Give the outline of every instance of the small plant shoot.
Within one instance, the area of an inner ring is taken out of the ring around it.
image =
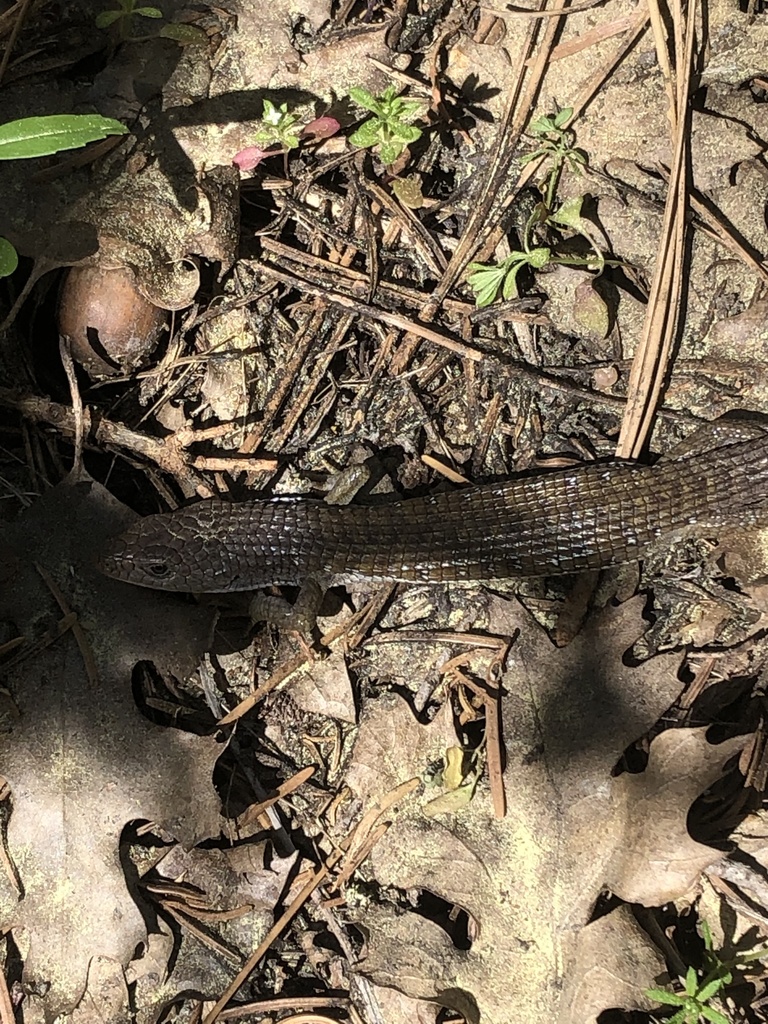
[[[518,294],[517,278],[522,269],[540,270],[551,264],[579,266],[601,273],[607,262],[603,252],[594,226],[581,213],[585,196],[576,196],[556,206],[557,186],[565,166],[580,176],[587,161],[586,153],[574,147],[575,138],[573,132],[565,127],[573,114],[572,108],[568,107],[551,116],[541,116],[530,124],[530,133],[538,143],[537,148],[520,160],[522,166],[538,158],[546,159],[550,168],[541,186],[542,199],[535,207],[525,226],[522,250],[516,250],[503,260],[495,264],[471,263],[468,268],[467,280],[475,295],[476,305],[480,308],[490,305],[501,294],[504,300],[516,298]],[[534,240],[536,228],[566,228],[580,235],[588,242],[593,254],[587,257],[571,253],[556,254],[549,246],[536,244]]]
[[[683,984],[683,993],[678,993],[656,988],[646,990],[646,995],[664,1006],[678,1008],[673,1016],[666,1020],[664,1024],[697,1024],[704,1021],[714,1024],[731,1024],[731,1019],[710,1004],[733,981],[733,970],[747,967],[768,955],[768,949],[760,948],[738,953],[729,958],[723,959],[720,952],[714,949],[711,931],[707,922],[701,918],[699,923],[705,950],[703,959],[706,973],[701,980],[694,966],[688,967]]]
[[[299,146],[301,129],[299,115],[289,110],[286,102],[278,107],[265,97],[263,104],[262,127],[255,134],[256,141],[264,145],[279,145],[286,150],[292,150]]]
[[[365,121],[350,137],[349,142],[362,148],[378,147],[379,156],[385,165],[391,165],[399,158],[407,146],[420,138],[423,131],[411,123],[423,114],[425,108],[421,102],[406,99],[398,95],[395,86],[389,86],[378,98],[363,88],[351,87],[349,95],[357,105],[371,112],[374,116]]]
[[[153,37],[146,35],[134,35],[135,19],[140,18],[160,21],[164,17],[160,8],[150,5],[137,5],[136,0],[116,0],[118,7],[100,12],[95,19],[96,26],[101,29],[115,29],[120,42],[142,41]],[[204,32],[195,26],[171,22],[161,27],[155,35],[170,39],[181,45],[207,43],[207,38]]]

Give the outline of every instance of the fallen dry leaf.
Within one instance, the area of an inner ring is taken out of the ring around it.
[[[317,658],[300,670],[292,681],[290,692],[291,698],[299,707],[312,714],[323,714],[342,721],[355,724],[357,717],[357,710],[347,667],[346,658],[341,650],[335,650],[323,658]]]
[[[593,1021],[608,1006],[633,1007],[648,1010],[658,1004],[644,995],[642,990],[666,970],[664,960],[659,951],[649,945],[647,936],[637,923],[629,906],[620,906],[610,913],[588,924],[580,930],[576,941],[571,968],[562,995],[559,1020],[564,1021]]]
[[[25,892],[15,909],[12,896],[5,899],[3,924],[11,924],[25,956],[25,980],[50,987],[45,1001],[48,1015],[73,1007],[83,991],[89,962],[95,955],[125,966],[146,934],[143,919],[128,890],[118,854],[121,831],[133,819],[157,820],[186,844],[219,832],[219,803],[211,782],[211,770],[221,748],[216,741],[153,725],[138,710],[131,691],[131,672],[138,661],[148,660],[181,678],[189,673],[209,641],[211,613],[157,592],[143,592],[100,576],[92,562],[104,538],[122,530],[135,517],[90,479],[51,489],[1,535],[0,576],[5,584],[0,599],[1,617],[31,642],[55,627],[62,614],[33,563],[40,563],[59,587],[76,615],[92,654],[95,676],[90,675],[71,629],[9,670],[6,683],[18,707],[18,717],[2,738],[2,770],[13,788],[13,811],[8,830],[9,847]]]
[[[688,832],[684,813],[701,792],[720,777],[724,762],[744,748],[744,737],[738,737],[715,746],[706,741],[707,728],[667,730],[653,740],[646,770],[636,775],[625,773],[614,781],[612,791],[617,817],[623,821],[623,834],[606,871],[606,881],[610,889],[625,900],[650,906],[661,905],[682,895],[692,887],[703,870],[722,856],[720,851],[694,841]]]
[[[404,809],[371,854],[371,866],[379,883],[415,892],[427,890],[469,914],[470,949],[459,949],[439,925],[421,915],[367,908],[360,922],[368,934],[367,956],[359,969],[373,982],[446,1005],[483,1024],[508,1024],[510,1005],[526,1024],[590,1024],[605,1007],[647,1008],[643,990],[652,984],[661,962],[651,942],[622,915],[584,932],[600,892],[612,881],[639,896],[662,902],[686,891],[704,863],[703,848],[687,839],[678,869],[665,878],[663,868],[675,855],[669,844],[685,837],[690,802],[709,785],[738,742],[707,748],[701,730],[665,733],[651,746],[650,772],[614,779],[611,773],[625,747],[653,726],[679,692],[677,655],[664,655],[637,666],[624,664],[624,654],[643,632],[642,598],[598,615],[568,649],[556,649],[516,602],[497,601],[493,607],[494,632],[520,632],[504,671],[503,723],[507,755],[505,778],[509,809],[505,820],[494,819],[486,783],[481,784],[473,801],[461,812],[428,820],[417,798]],[[345,781],[366,806],[434,757],[434,745],[405,702],[392,698],[372,706],[363,721]],[[653,822],[643,831],[634,807],[642,797],[649,815],[664,806],[661,840]],[[626,960],[614,948],[619,935],[634,953]],[[636,860],[621,860],[626,843],[637,843]],[[686,771],[684,751],[698,752]],[[606,965],[598,979],[593,970],[597,960]],[[664,779],[672,789],[667,800]]]

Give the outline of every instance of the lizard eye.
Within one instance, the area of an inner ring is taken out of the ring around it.
[[[163,563],[155,563],[146,567],[149,574],[158,579],[161,579],[165,577],[169,574],[169,568],[167,564]]]

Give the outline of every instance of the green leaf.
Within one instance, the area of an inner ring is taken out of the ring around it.
[[[519,272],[525,264],[522,261],[511,266],[505,277],[502,292],[502,296],[504,300],[514,299],[518,297],[517,277]]]
[[[159,37],[170,39],[183,46],[207,45],[208,41],[208,37],[204,31],[198,27],[191,25],[172,22],[161,27],[157,33]]]
[[[409,120],[421,115],[424,111],[424,106],[420,101],[408,100],[399,97],[392,103],[392,109],[388,112],[390,118],[395,117],[400,120]]]
[[[676,1013],[672,1018],[665,1022],[665,1024],[687,1024],[691,1021],[690,1014],[690,1010],[687,1008],[683,1008]],[[692,1024],[694,1024],[697,1019],[698,1015],[692,1019]]]
[[[527,255],[527,260],[533,269],[541,269],[547,265],[551,259],[551,249],[547,247],[538,247],[530,251]]]
[[[162,11],[155,7],[141,7],[134,9],[133,13],[146,18],[159,19],[163,17]]]
[[[475,290],[475,304],[477,308],[484,308],[490,305],[495,301],[498,291],[498,287],[487,284],[485,287]]]
[[[18,265],[18,255],[14,246],[6,239],[0,236],[0,277],[10,276],[15,271]]]
[[[554,128],[561,128],[571,119],[573,112],[573,107],[566,107],[559,111],[554,118]]]
[[[30,158],[54,154],[61,151],[78,148],[108,135],[125,134],[128,130],[126,126],[115,120],[97,115],[49,115],[21,119],[0,125],[0,160]]]
[[[485,279],[494,278],[500,284],[506,270],[505,266],[492,264],[482,264],[473,262],[469,264],[467,269],[471,272],[467,277],[468,282],[472,285],[475,281],[484,281]]]
[[[404,143],[408,144],[417,141],[422,135],[422,131],[415,126],[401,123],[397,123],[388,126],[392,137]]]
[[[382,113],[382,107],[379,101],[366,89],[359,87],[351,87],[349,93],[351,99],[358,105],[379,115]]]
[[[372,118],[365,122],[353,133],[349,136],[349,140],[353,145],[365,148],[369,148],[375,145],[379,142],[383,127],[382,122],[377,118]]]
[[[125,16],[124,12],[119,10],[111,10],[101,12],[96,16],[95,23],[97,28],[103,29],[107,28],[119,19]]]
[[[273,104],[268,98],[264,98],[263,103],[263,110],[262,119],[266,124],[274,126],[278,124],[281,117],[281,110]]]
[[[688,1001],[686,997],[677,994],[666,990],[654,988],[645,991],[645,994],[650,998],[665,1005],[676,1006],[685,1006]]]
[[[529,125],[529,132],[534,135],[540,135],[555,130],[555,125],[553,120],[547,116],[540,116]]]
[[[505,268],[497,266],[472,263],[468,266],[469,273],[466,280],[475,294],[475,303],[478,308],[482,308],[491,304],[495,299],[505,274]]]
[[[557,223],[575,230],[579,231],[582,220],[581,215],[581,211],[583,204],[584,196],[576,196],[564,201],[558,209],[551,214],[549,219]]]
[[[711,1007],[703,1006],[700,1010],[701,1016],[708,1020],[714,1024],[731,1024],[725,1015]]]
[[[542,147],[538,147],[537,149],[519,158],[519,165],[522,167],[539,157],[544,155],[546,151]]]
[[[382,161],[385,165],[393,164],[400,156],[405,148],[405,143],[398,139],[391,139],[380,143],[379,154]]]
[[[730,971],[711,980],[702,986],[696,993],[696,998],[703,1003],[708,1002],[714,995],[731,982],[732,978]]]
[[[708,921],[700,917],[698,923],[698,928],[701,934],[701,937],[705,943],[705,948],[710,954],[715,947],[714,946],[712,940],[712,930]]]

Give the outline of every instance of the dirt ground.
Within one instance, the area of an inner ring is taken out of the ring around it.
[[[619,456],[652,464],[712,418],[768,415],[768,15],[761,0],[662,7],[639,0],[475,4],[469,0],[230,0],[138,6],[131,0],[0,2],[0,235],[19,253],[19,268],[0,281],[0,402],[3,530],[0,548],[2,845],[0,1022],[290,1021],[294,1024],[589,1024],[765,1021],[768,1002],[768,819],[764,809],[767,534],[738,513],[722,528],[665,535],[642,558],[600,573],[436,585],[357,579],[327,592],[311,629],[255,621],[249,593],[178,594],[105,577],[95,563],[105,543],[143,516],[205,499],[292,496],[369,505]],[[3,159],[1,124],[35,116],[90,113],[118,119],[128,132],[35,159]]]

